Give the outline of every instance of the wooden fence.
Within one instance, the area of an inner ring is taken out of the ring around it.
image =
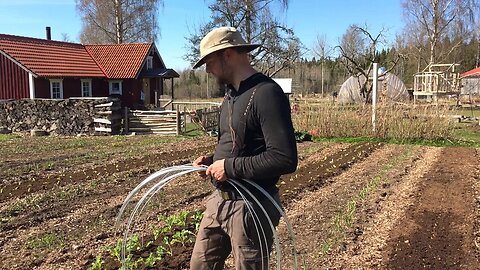
[[[185,121],[182,119],[181,114],[178,110],[150,111],[130,110],[125,107],[124,133],[134,132],[137,133],[148,133],[170,135],[177,135],[181,134],[181,132],[185,125]]]
[[[164,109],[168,109],[173,110],[177,109],[190,111],[207,108],[219,107],[221,103],[217,102],[192,101],[176,101],[168,99],[161,99],[160,102],[162,104],[161,108]]]
[[[196,123],[202,130],[202,131],[207,132],[214,130],[218,127],[219,115],[220,111],[218,107],[212,107],[214,108],[210,108],[198,109],[194,111],[190,112],[190,115],[192,122]]]
[[[124,133],[134,132],[139,133],[167,134],[174,135],[179,135],[187,131],[187,123],[195,123],[203,132],[207,133],[217,129],[219,116],[219,103],[211,102],[175,102],[174,110],[145,111],[125,109],[124,118]]]

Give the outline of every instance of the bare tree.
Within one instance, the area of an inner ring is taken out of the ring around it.
[[[61,40],[65,42],[73,42],[70,37],[67,33],[61,33]]]
[[[435,63],[440,59],[445,57],[457,49],[459,45],[463,42],[465,37],[470,35],[473,30],[474,15],[478,8],[478,0],[403,0],[402,5],[406,22],[405,34],[409,36],[411,41],[418,47],[427,46],[429,55],[428,65]],[[446,48],[439,49],[439,44],[441,40],[448,37],[452,40],[458,40]]]
[[[324,64],[326,59],[327,53],[329,53],[331,49],[328,43],[327,44],[327,39],[325,35],[317,35],[312,51],[315,55],[319,57],[321,62],[321,93],[323,97],[324,95]]]
[[[163,5],[163,0],[76,0],[76,7],[82,18],[83,24],[80,39],[82,43],[113,43],[136,42],[153,42],[157,37],[159,33],[159,27],[157,21],[157,13],[160,6]]]
[[[368,79],[371,75],[373,66],[373,63],[377,62],[377,46],[380,44],[385,44],[384,33],[384,28],[377,35],[373,35],[364,28],[354,25],[350,25],[346,32],[342,37],[340,45],[336,46],[340,53],[340,61],[344,66],[349,74],[358,78],[359,85],[361,94],[365,100],[365,104],[371,102],[372,85]],[[394,59],[390,62],[388,67],[384,74],[389,72],[394,69],[398,62],[402,59],[402,55],[397,54]],[[361,82],[360,77],[365,77],[365,82]]]
[[[187,38],[187,52],[184,58],[192,63],[197,60],[199,55],[198,48],[201,38],[212,29],[219,26],[230,26],[239,29],[243,34],[247,42],[261,44],[260,48],[252,52],[252,63],[263,72],[271,76],[273,76],[281,70],[289,66],[297,60],[300,55],[301,45],[299,39],[295,36],[294,31],[281,23],[273,16],[270,7],[274,0],[232,0],[228,1],[220,0],[215,0],[209,7],[212,13],[210,22],[202,25]],[[288,6],[288,0],[281,0],[281,8],[285,10]]]

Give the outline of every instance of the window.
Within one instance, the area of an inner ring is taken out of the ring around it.
[[[153,57],[151,56],[147,56],[146,62],[147,70],[152,69],[153,67]]]
[[[50,95],[52,99],[63,99],[63,83],[61,79],[54,79],[50,80]]]
[[[92,84],[90,79],[82,79],[81,81],[81,85],[82,97],[91,97],[92,95]]]
[[[109,81],[109,93],[110,95],[114,94],[118,94],[121,95],[122,93],[122,81]]]

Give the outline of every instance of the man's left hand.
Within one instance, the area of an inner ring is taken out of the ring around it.
[[[216,161],[211,165],[207,168],[206,175],[212,177],[219,182],[222,182],[228,179],[225,173],[224,164],[224,159],[221,160],[218,160]]]

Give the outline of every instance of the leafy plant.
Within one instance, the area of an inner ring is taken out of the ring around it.
[[[295,131],[295,138],[297,142],[310,141],[312,141],[312,137],[308,132],[304,131]]]
[[[172,237],[171,245],[172,244],[179,243],[183,246],[185,246],[185,244],[189,242],[193,242],[193,237],[191,237],[196,235],[188,230],[184,229],[181,231],[177,231]]]
[[[88,270],[100,270],[104,268],[102,268],[104,263],[104,262],[101,255],[97,255],[96,259],[95,260],[89,268],[88,266]]]

